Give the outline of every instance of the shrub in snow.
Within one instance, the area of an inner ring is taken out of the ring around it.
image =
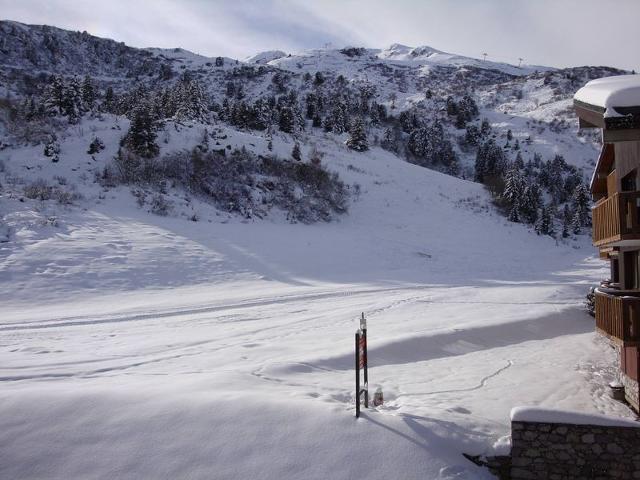
[[[25,186],[23,190],[24,195],[28,198],[43,201],[52,199],[52,188],[48,185],[46,181],[42,179],[38,179],[33,182]]]
[[[134,184],[152,183],[160,181],[161,177],[161,169],[159,165],[159,161],[153,158],[141,156],[126,148],[120,148],[115,158],[115,166],[119,183]],[[102,173],[110,173],[106,171]]]
[[[308,223],[330,220],[334,214],[341,214],[347,211],[348,190],[335,173],[331,173],[318,164],[284,160],[274,156],[261,157],[244,150],[236,150],[227,155],[216,151],[204,152],[196,147],[191,151],[174,152],[160,159],[144,159],[123,149],[116,159],[118,178],[121,183],[147,185],[159,189],[162,182],[168,180],[213,203],[220,209],[247,217],[263,217],[274,207],[286,211],[289,221]]]
[[[300,146],[298,142],[296,142],[292,150],[292,154],[291,155],[293,159],[297,161],[301,161],[302,160]]]
[[[163,216],[167,216],[171,208],[170,203],[166,199],[164,195],[158,193],[153,196],[150,204],[151,212],[157,215]]]
[[[348,47],[341,49],[339,52],[349,57],[353,57],[360,56],[364,55],[366,52],[365,48],[359,47]]]
[[[91,155],[96,154],[103,150],[104,150],[105,146],[103,142],[99,137],[95,137],[91,142],[88,149],[87,153]]]
[[[30,199],[43,201],[50,200],[56,200],[59,204],[68,205],[73,203],[81,198],[81,195],[71,190],[67,190],[59,186],[52,186],[42,179],[38,179],[31,183],[26,185],[23,190],[24,196]]]
[[[57,141],[55,136],[51,136],[49,140],[45,145],[43,154],[47,157],[51,158],[54,163],[59,161],[60,146]]]
[[[591,286],[586,296],[585,302],[585,306],[589,315],[590,315],[595,318],[595,288]]]

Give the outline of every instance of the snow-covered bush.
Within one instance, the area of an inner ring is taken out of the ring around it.
[[[585,306],[589,315],[590,315],[595,318],[595,288],[591,286],[586,296],[585,302]]]
[[[103,150],[104,150],[105,146],[103,142],[99,137],[95,137],[91,142],[88,149],[87,153],[91,155],[96,154]]]
[[[50,200],[52,197],[52,188],[48,185],[46,181],[42,179],[38,179],[28,184],[24,187],[23,192],[26,197],[30,199],[45,201],[46,200]]]
[[[48,141],[45,145],[43,153],[47,157],[51,158],[54,163],[58,162],[59,160],[60,146],[55,136],[51,136]]]
[[[24,196],[30,199],[43,201],[54,200],[63,205],[69,205],[82,198],[80,194],[72,190],[65,189],[58,185],[52,186],[42,179],[38,179],[24,186],[23,190]]]
[[[290,221],[308,223],[330,220],[334,214],[346,213],[349,194],[347,188],[337,175],[326,170],[318,160],[314,163],[286,160],[273,156],[258,156],[245,150],[236,150],[227,155],[223,152],[205,152],[196,148],[190,151],[180,151],[169,154],[160,159],[144,159],[123,149],[116,159],[117,180],[121,183],[150,186],[158,190],[162,182],[169,181],[215,204],[219,209],[241,215],[247,218],[266,216],[271,208],[278,208],[286,212]]]
[[[150,204],[151,212],[157,215],[163,216],[167,216],[171,208],[170,204],[165,197],[165,196],[160,193],[156,193],[152,198]]]

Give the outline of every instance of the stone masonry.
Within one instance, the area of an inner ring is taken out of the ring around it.
[[[512,421],[511,478],[515,480],[528,480],[629,479],[640,479],[640,427],[626,426],[602,426]]]

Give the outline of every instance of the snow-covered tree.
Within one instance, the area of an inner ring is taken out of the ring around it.
[[[540,211],[540,214],[538,220],[535,225],[535,231],[540,235],[546,235],[553,236],[555,233],[555,229],[552,212],[552,208],[549,206],[543,206]]]
[[[93,155],[100,152],[100,151],[104,150],[105,146],[103,142],[98,136],[94,137],[89,146],[89,148],[87,152],[88,154]]]
[[[360,117],[356,117],[352,123],[350,130],[350,135],[345,144],[351,149],[356,151],[361,152],[368,150],[368,143],[365,128],[363,123]]]
[[[293,159],[297,161],[301,161],[302,160],[300,144],[297,142],[295,142],[291,155]]]
[[[159,148],[156,143],[157,131],[158,125],[150,110],[150,105],[144,103],[139,105],[134,109],[129,130],[123,140],[123,144],[131,151],[144,158],[151,158],[156,156],[159,152]]]
[[[583,184],[579,184],[573,191],[572,199],[574,214],[574,225],[577,225],[578,227],[589,226],[591,225],[590,209],[590,196],[587,187]]]

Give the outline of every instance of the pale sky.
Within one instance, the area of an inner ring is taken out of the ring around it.
[[[321,47],[329,43],[339,48],[346,45],[384,48],[394,42],[413,46],[426,45],[452,53],[480,57],[486,51],[490,60],[517,63],[521,56],[525,63],[554,66],[603,65],[640,70],[640,0],[317,0],[264,0],[260,1],[234,0],[0,0],[0,17],[26,23],[47,24],[110,38],[138,47],[180,47],[208,56],[222,55],[242,59],[261,51],[277,49],[292,52]]]

